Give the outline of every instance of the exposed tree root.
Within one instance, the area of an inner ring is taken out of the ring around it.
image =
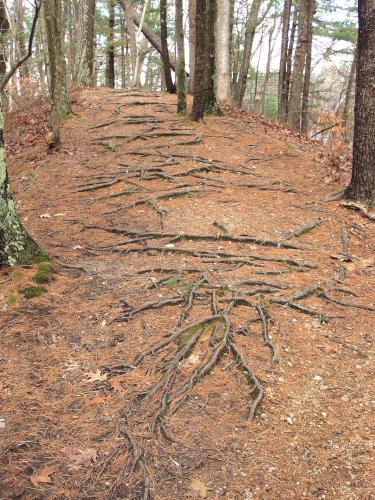
[[[169,192],[151,197],[153,201],[156,200],[169,199],[176,198],[181,196],[185,196],[201,194],[206,194],[207,192],[211,192],[214,190],[192,189],[185,189],[187,190]],[[146,205],[150,203],[150,198],[141,198],[143,199],[136,200],[130,204],[117,207],[109,211],[104,212],[105,215],[113,214],[119,211],[128,209],[133,208],[140,205]]]
[[[346,208],[359,211],[367,218],[372,221],[375,221],[375,213],[370,211],[368,207],[368,206],[358,202],[348,201],[349,202],[344,202],[340,205]]]
[[[100,183],[77,187],[77,188],[71,191],[72,193],[85,192],[98,190],[113,186],[114,185],[122,181],[120,180],[122,179],[116,179],[112,181]]]
[[[212,235],[206,234],[200,235],[198,234],[182,233],[152,232],[142,233],[138,231],[125,228],[105,227],[96,225],[92,225],[86,228],[89,229],[96,229],[105,231],[110,233],[141,237],[141,238],[162,239],[166,238],[175,241],[187,240],[200,241],[228,241],[242,243],[247,243],[256,244],[262,246],[291,249],[304,250],[304,248],[291,244],[277,241],[260,239],[252,236],[235,236],[227,234]]]
[[[301,236],[307,233],[312,231],[315,228],[320,226],[324,221],[321,219],[317,219],[317,220],[307,224],[288,233],[284,238],[284,240],[289,240],[293,238]]]

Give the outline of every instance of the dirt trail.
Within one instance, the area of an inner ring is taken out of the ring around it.
[[[229,116],[207,119],[205,124],[194,124],[175,115],[175,97],[137,92],[97,90],[83,93],[64,126],[62,152],[46,156],[38,148],[11,159],[11,172],[22,218],[30,231],[52,256],[56,273],[44,294],[29,301],[22,297],[22,289],[30,285],[34,270],[25,268],[1,274],[1,325],[0,498],[246,498],[374,498],[373,454],[373,336],[375,313],[374,224],[328,200],[333,191],[324,185],[324,171],[307,144],[256,122],[246,123]]]

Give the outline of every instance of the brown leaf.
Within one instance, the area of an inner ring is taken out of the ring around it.
[[[49,484],[52,483],[52,478],[51,480],[50,476],[57,471],[57,467],[50,466],[46,466],[39,473],[32,476],[30,478],[31,481],[34,486],[39,486],[37,485],[45,483]]]
[[[93,463],[95,463],[97,458],[97,454],[96,450],[92,449],[88,449],[84,450],[78,449],[72,447],[68,447],[63,449],[64,452],[72,462],[69,466],[69,468],[74,469],[78,469],[81,467],[89,467]]]
[[[201,498],[206,498],[207,494],[207,488],[205,484],[201,481],[197,479],[192,479],[190,486],[193,491],[197,493],[198,493]]]

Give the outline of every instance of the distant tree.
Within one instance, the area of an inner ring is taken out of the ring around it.
[[[375,0],[358,0],[358,18],[359,22],[357,52],[357,72],[354,133],[353,152],[353,164],[351,181],[345,192],[345,197],[350,199],[361,200],[373,205],[375,198],[375,82]]]
[[[160,0],[160,20],[161,42],[162,54],[161,52],[164,68],[165,81],[168,93],[176,93],[176,87],[173,82],[171,72],[171,67],[169,55],[168,44],[167,16],[167,0]]]
[[[106,65],[105,82],[107,87],[114,88],[115,86],[115,41],[114,37],[115,19],[115,11],[114,0],[108,0],[108,32],[107,36],[106,59]]]

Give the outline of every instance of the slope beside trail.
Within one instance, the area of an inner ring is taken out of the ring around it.
[[[373,459],[373,336],[375,313],[374,264],[374,223],[328,199],[334,191],[324,183],[325,172],[310,143],[275,130],[257,120],[244,121],[227,115],[196,124],[175,115],[175,97],[163,94],[99,89],[82,92],[63,128],[63,146],[60,152],[47,155],[40,145],[9,158],[17,207],[27,228],[51,256],[55,271],[43,294],[27,301],[21,291],[31,285],[35,267],[1,271],[0,422],[0,498],[118,499],[131,498],[260,498],[372,498],[374,494]]]

